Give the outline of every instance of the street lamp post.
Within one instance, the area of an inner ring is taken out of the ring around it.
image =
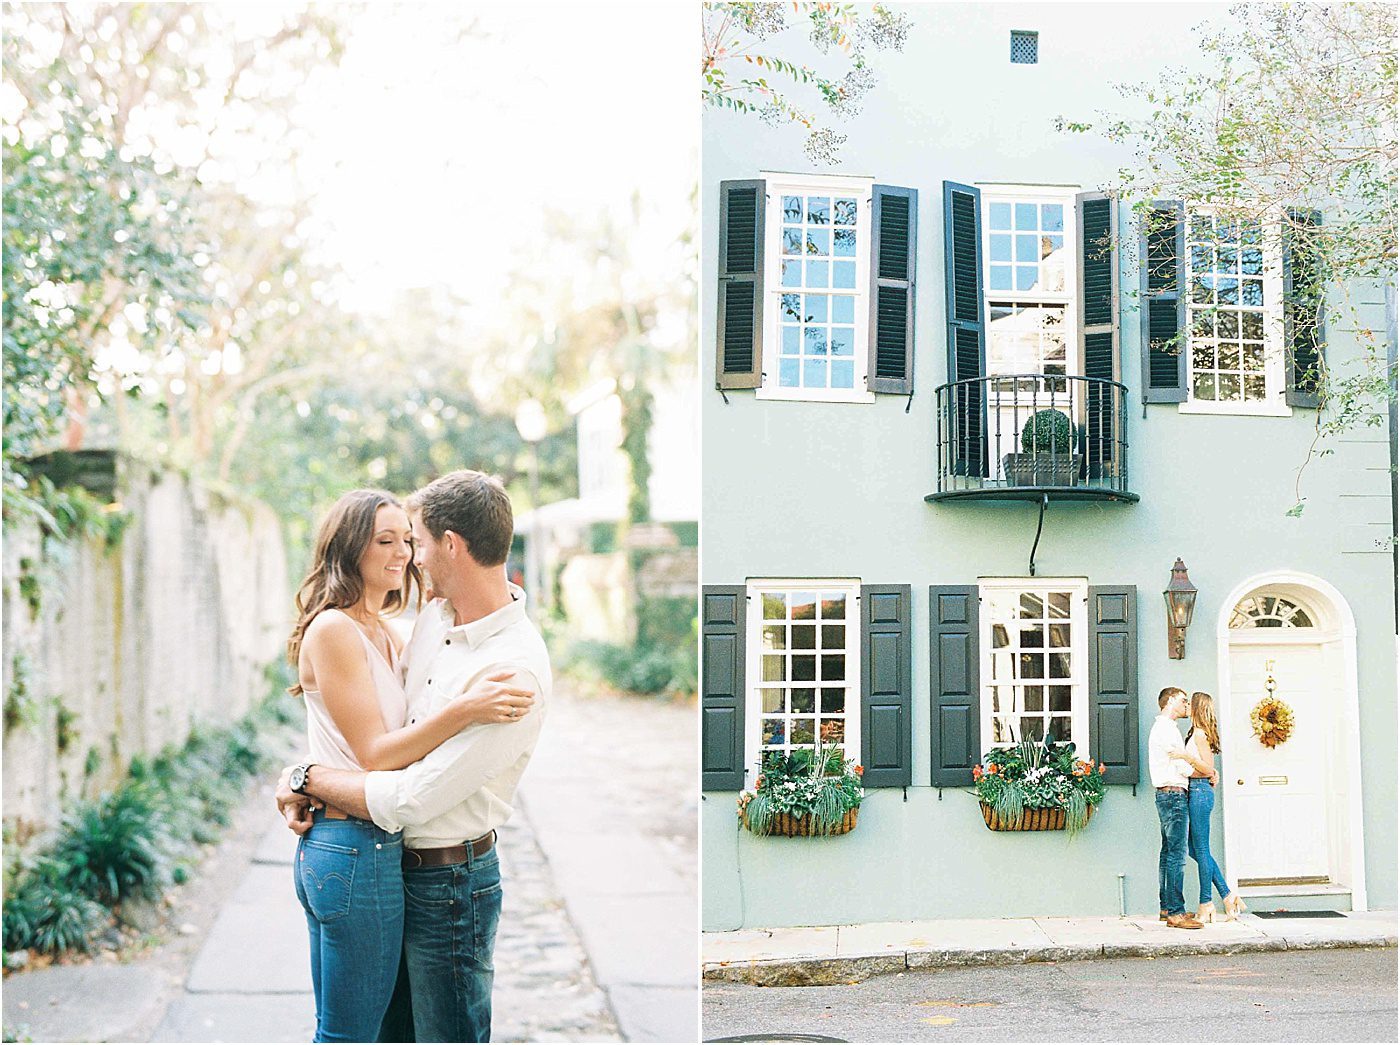
[[[539,465],[538,444],[546,435],[547,421],[543,406],[533,398],[520,402],[515,415],[515,424],[522,439],[529,444],[531,452],[529,477],[531,512],[532,522],[527,536],[526,553],[526,574],[527,606],[535,620],[539,620],[542,599],[539,497]]]

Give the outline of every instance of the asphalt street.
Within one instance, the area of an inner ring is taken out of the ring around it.
[[[875,977],[862,983],[827,987],[770,988],[707,981],[703,993],[703,1024],[705,1041],[994,1042],[1016,1041],[1135,1042],[1142,1041],[1397,1042],[1397,950],[1372,948],[1025,964],[1008,967],[941,969]]]

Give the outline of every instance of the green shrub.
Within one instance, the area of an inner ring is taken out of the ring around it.
[[[5,900],[3,918],[3,945],[6,950],[33,949],[47,954],[75,950],[91,952],[93,938],[109,921],[109,914],[98,902],[64,885],[61,867],[52,861],[44,861],[20,878]]]
[[[1070,420],[1062,411],[1054,409],[1046,409],[1035,412],[1028,420],[1021,434],[1021,443],[1024,453],[1067,454],[1071,451],[1072,429]]]
[[[152,759],[133,758],[125,785],[93,801],[81,801],[62,818],[55,841],[34,862],[15,866],[7,881],[3,926],[4,948],[54,952],[91,949],[92,939],[111,919],[106,908],[136,897],[155,901],[172,881],[185,881],[192,872],[190,842],[212,843],[244,797],[248,778],[265,770],[271,761],[270,738],[297,719],[298,706],[278,686],[272,696],[232,726],[216,730],[194,730],[183,745],[168,748]]]
[[[575,670],[581,667],[587,672],[595,674],[610,686],[622,691],[646,695],[658,694],[674,688],[673,684],[679,675],[684,676],[684,667],[680,665],[681,657],[675,649],[640,645],[629,647],[592,640],[575,643],[568,657],[569,668]],[[690,661],[694,661],[693,651],[685,651]]]
[[[80,802],[63,820],[52,860],[60,867],[64,884],[93,900],[110,905],[131,897],[155,900],[170,882],[171,862],[160,800],[151,790],[133,783],[93,801]]]

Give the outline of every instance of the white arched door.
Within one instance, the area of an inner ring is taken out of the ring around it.
[[[1226,875],[1248,893],[1326,894],[1349,893],[1352,910],[1366,910],[1360,795],[1359,697],[1356,673],[1354,617],[1338,589],[1320,578],[1285,570],[1243,581],[1224,602],[1218,622],[1223,805]],[[1287,742],[1270,748],[1253,731],[1249,714],[1271,690],[1293,711],[1294,727]]]
[[[1326,683],[1322,645],[1301,634],[1290,635],[1288,641],[1270,641],[1276,633],[1232,634],[1230,654],[1230,704],[1224,725],[1225,742],[1222,762],[1231,817],[1236,819],[1230,869],[1241,885],[1327,883],[1330,873],[1330,805],[1327,791],[1335,694]],[[1253,732],[1250,713],[1269,691],[1271,679],[1274,696],[1293,711],[1294,729],[1287,743],[1266,747]]]

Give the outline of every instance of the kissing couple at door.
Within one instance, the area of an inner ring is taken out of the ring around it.
[[[444,475],[402,502],[384,490],[355,490],[340,497],[319,528],[311,567],[296,596],[297,619],[287,650],[307,712],[308,756],[282,772],[277,806],[300,837],[294,861],[295,890],[306,914],[316,1015],[315,1041],[482,1042],[490,1040],[493,953],[502,895],[495,832],[511,815],[516,787],[537,742],[552,676],[544,641],[525,613],[525,593],[507,580],[505,567],[513,535],[512,506],[499,479],[465,469]],[[411,636],[405,645],[387,620],[410,606],[418,608]]]
[[[1235,920],[1246,908],[1240,896],[1231,890],[1210,850],[1210,825],[1219,775],[1214,762],[1221,749],[1213,697],[1199,690],[1190,696],[1178,687],[1165,687],[1158,696],[1159,713],[1149,736],[1149,768],[1161,830],[1159,861],[1159,918],[1173,928],[1198,929],[1218,918],[1212,898],[1212,886],[1224,901],[1224,920]],[[1199,884],[1199,906],[1195,917],[1186,912],[1184,893],[1184,863],[1188,851],[1197,865]],[[1190,728],[1183,738],[1177,721],[1189,716]]]

